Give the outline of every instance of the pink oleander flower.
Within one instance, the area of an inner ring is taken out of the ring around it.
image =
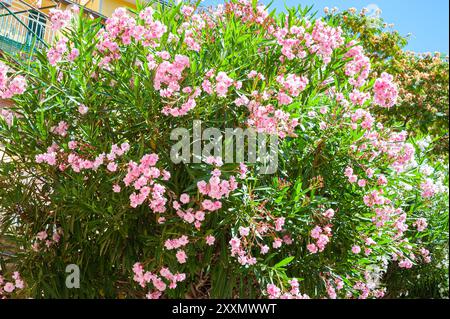
[[[233,237],[229,242],[229,243],[233,249],[238,249],[240,246],[241,242],[239,238],[235,237]]]
[[[165,244],[165,248],[169,250],[177,249],[181,247],[186,246],[189,242],[189,240],[187,236],[184,235],[179,238],[174,239],[170,239],[166,240]]]
[[[361,250],[360,246],[356,245],[355,244],[352,248],[352,252],[355,254],[359,254],[361,251]]]
[[[434,196],[437,192],[438,191],[436,186],[432,180],[428,178],[423,182],[420,185],[420,187],[422,191],[422,197],[425,198],[430,198]]]
[[[362,92],[356,89],[349,94],[350,101],[355,105],[362,106],[365,104],[366,100],[367,102],[370,98],[370,93],[366,92]]]
[[[113,192],[115,193],[119,193],[121,191],[121,187],[117,184],[114,184],[113,187]]]
[[[374,174],[374,170],[370,168],[369,167],[366,171],[366,174],[368,178],[372,178]]]
[[[240,178],[242,179],[246,178],[248,170],[248,168],[244,163],[240,163],[239,170],[240,174]]]
[[[367,183],[368,182],[364,179],[360,179],[359,181],[358,179],[358,186],[363,187],[365,187]]]
[[[186,263],[187,257],[187,256],[184,250],[178,250],[176,254],[176,257],[179,263],[182,264]]]
[[[344,175],[347,177],[349,177],[353,175],[353,169],[351,167],[347,167],[345,170]]]
[[[353,175],[349,177],[349,182],[353,184],[354,183],[356,183],[358,181],[358,177],[355,175]]]
[[[48,235],[46,231],[43,231],[39,232],[36,236],[37,239],[43,241],[48,237]]]
[[[88,114],[87,113],[89,109],[88,107],[82,104],[80,104],[78,108],[78,112],[82,115]]]
[[[323,114],[327,114],[328,112],[328,108],[326,107],[321,107],[320,109],[320,113]]]
[[[416,227],[418,232],[422,232],[423,231],[427,228],[428,224],[426,219],[424,218],[419,218],[412,224]]]
[[[117,171],[118,165],[117,167],[117,163],[113,162],[111,162],[107,165],[107,169],[111,172],[113,172]]]
[[[8,293],[12,293],[15,289],[16,288],[14,284],[9,282],[7,283],[3,286],[4,291]]]
[[[277,249],[281,247],[283,243],[283,240],[279,238],[275,238],[273,242],[272,247],[275,249]]]
[[[311,230],[311,237],[315,239],[318,239],[323,230],[322,229],[320,226],[317,226]]]
[[[207,235],[209,236],[206,236],[205,240],[206,240],[207,245],[211,246],[214,245],[215,241],[215,237],[211,235]]]
[[[68,26],[69,23],[72,17],[72,13],[68,10],[50,9],[49,14],[51,26],[52,30],[58,30]]]
[[[58,123],[58,126],[52,127],[51,130],[52,133],[59,135],[63,137],[64,137],[67,135],[67,131],[69,127],[69,125],[64,121],[62,121]]]
[[[377,181],[378,185],[383,186],[388,184],[388,182],[387,178],[383,175],[382,174],[378,176],[378,180]]]
[[[180,202],[184,204],[188,204],[190,200],[189,195],[184,193],[185,194],[181,194],[180,197]]]
[[[239,227],[239,234],[243,237],[245,237],[249,235],[250,229],[249,227],[241,227],[243,226]]]
[[[330,208],[331,209],[326,210],[323,214],[324,217],[328,219],[332,219],[334,217],[335,213],[335,211],[334,210]]]
[[[312,253],[312,254],[316,254],[318,252],[318,248],[315,244],[311,243],[312,244],[308,244],[307,247],[308,251]]]
[[[27,86],[27,82],[23,76],[18,75],[14,77],[9,77],[7,73],[11,70],[2,62],[0,62],[0,99],[7,99],[11,98],[15,95],[21,94],[25,92]],[[0,110],[0,117],[5,110]]]
[[[285,223],[285,219],[284,217],[280,217],[275,220],[275,230],[278,231],[282,231],[283,229],[283,227]]]
[[[393,76],[389,74],[384,72],[381,77],[377,79],[374,85],[374,102],[375,104],[385,108],[389,108],[393,107],[396,103],[398,95],[398,90],[397,86],[393,81]]]
[[[274,298],[278,298],[280,296],[281,292],[281,291],[278,287],[273,284],[268,284],[266,289],[269,296],[269,298],[273,299]]]
[[[68,56],[68,60],[72,62],[73,61],[79,56],[79,50],[77,48],[73,48],[69,54]]]
[[[400,268],[404,268],[408,269],[412,268],[413,264],[412,264],[411,260],[407,259],[404,259],[400,261],[398,265],[399,265]]]
[[[78,143],[75,141],[72,141],[68,142],[68,148],[72,150],[76,149],[78,147]]]

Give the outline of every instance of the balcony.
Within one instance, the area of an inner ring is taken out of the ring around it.
[[[20,53],[29,53],[33,48],[38,49],[46,48],[46,44],[51,42],[54,36],[54,31],[51,30],[47,13],[52,8],[54,8],[58,5],[52,1],[42,1],[38,9],[33,3],[33,1],[13,0],[0,0],[0,50],[14,55]]]

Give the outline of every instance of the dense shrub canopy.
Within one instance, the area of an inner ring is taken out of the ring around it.
[[[407,130],[412,135],[427,135],[434,141],[431,155],[448,156],[449,138],[449,71],[448,56],[443,56],[438,52],[432,53],[428,52],[419,54],[403,50],[407,43],[407,38],[403,37],[389,25],[378,15],[368,14],[364,10],[358,13],[355,8],[341,12],[328,11],[327,19],[337,19],[344,32],[351,36],[357,36],[358,40],[364,47],[372,63],[372,77],[386,71],[394,75],[394,79],[399,86],[399,98],[395,108],[374,110],[377,119],[391,126],[400,127]]]
[[[374,111],[395,109],[400,87],[386,71],[373,76],[371,62],[362,45],[341,28],[340,18],[314,19],[308,9],[294,8],[279,15],[254,2],[239,0],[207,11],[182,3],[167,7],[138,5],[137,13],[120,8],[104,24],[83,18],[76,10],[52,13],[54,27],[62,30],[58,39],[47,52],[37,52],[36,59],[0,62],[0,96],[14,99],[15,106],[0,117],[0,137],[5,151],[0,166],[0,230],[11,247],[10,257],[3,259],[2,269],[8,269],[0,281],[0,293],[6,297],[16,293],[34,297],[164,297],[377,298],[386,295],[386,277],[430,264],[440,279],[447,273],[435,269],[448,258],[448,176],[445,162],[429,161],[427,153],[434,145],[421,136],[409,138],[406,131],[377,122]],[[201,119],[203,128],[251,128],[278,138],[276,173],[260,174],[261,163],[247,160],[224,164],[225,153],[202,157],[202,163],[174,163],[170,156],[172,130],[185,127],[193,136],[193,121]],[[66,265],[77,264],[81,272],[81,289],[66,288]],[[406,293],[405,289],[392,287],[392,294]],[[429,292],[435,297],[449,287]]]

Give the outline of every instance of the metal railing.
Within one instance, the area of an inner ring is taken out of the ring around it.
[[[0,0],[0,49],[9,53],[29,52],[33,49],[42,49],[47,47],[47,43],[51,43],[54,37],[55,33],[50,27],[48,16],[41,9],[37,8],[26,2],[21,0],[14,0],[10,3],[5,3]]]

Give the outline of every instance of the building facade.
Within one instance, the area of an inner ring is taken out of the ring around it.
[[[0,52],[5,51],[11,53],[22,52],[26,52],[32,47],[42,48],[52,41],[54,34],[50,27],[48,15],[51,9],[56,8],[64,9],[72,5],[76,5],[85,7],[85,12],[91,16],[105,18],[110,16],[117,7],[126,7],[135,8],[135,0],[0,0]]]

